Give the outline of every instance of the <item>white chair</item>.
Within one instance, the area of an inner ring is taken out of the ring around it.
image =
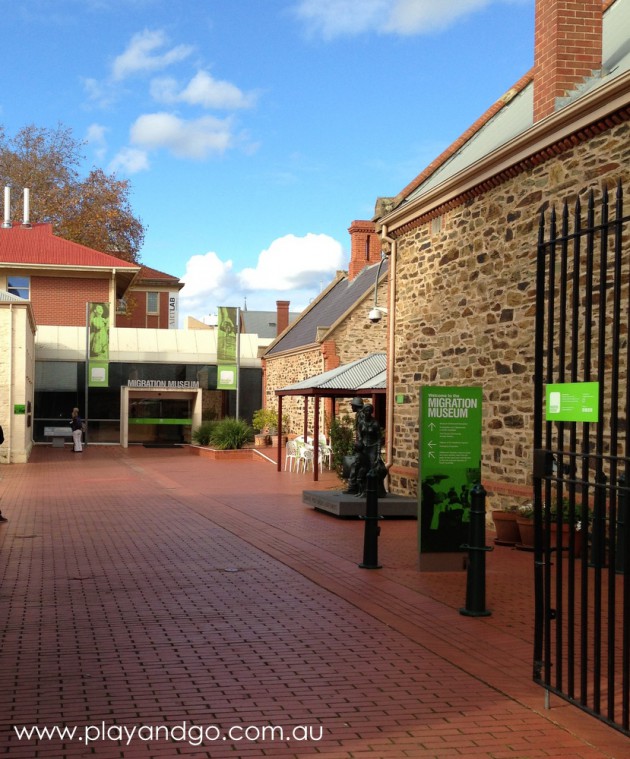
[[[313,449],[306,445],[301,448],[299,455],[298,462],[298,470],[305,473],[313,468],[313,464],[314,454]]]
[[[295,463],[296,472],[298,469],[298,447],[295,441],[290,440],[286,442],[285,453],[285,471],[293,471],[293,464]]]
[[[328,442],[324,436],[320,436],[319,441],[319,448],[320,464],[324,464],[328,469],[332,469],[332,449]]]

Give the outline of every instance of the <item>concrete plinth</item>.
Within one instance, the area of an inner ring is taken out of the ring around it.
[[[346,495],[339,491],[303,491],[303,503],[312,507],[316,510],[326,512],[340,517],[356,518],[365,515],[366,507],[366,501],[365,497],[358,498],[353,495]],[[409,497],[401,496],[389,493],[386,497],[378,499],[378,514],[383,517],[412,518],[417,519],[417,499]]]

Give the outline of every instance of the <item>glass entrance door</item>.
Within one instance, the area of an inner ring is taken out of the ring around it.
[[[129,443],[156,444],[166,444],[189,443],[192,421],[191,399],[187,399],[149,396],[150,397],[132,397],[129,401],[129,415],[128,419],[129,431]]]

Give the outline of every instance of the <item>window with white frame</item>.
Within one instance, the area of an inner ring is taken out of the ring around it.
[[[30,299],[30,277],[26,276],[8,276],[7,281],[7,291],[12,294],[26,300]]]
[[[159,292],[147,292],[147,314],[159,314]]]

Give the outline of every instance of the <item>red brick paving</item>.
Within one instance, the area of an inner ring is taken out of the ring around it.
[[[458,614],[465,601],[465,573],[418,573],[415,521],[384,520],[379,541],[380,571],[362,570],[363,524],[315,512],[301,503],[301,490],[337,487],[335,477],[326,473],[316,487],[304,474],[280,473],[267,461],[218,462],[193,456],[185,449],[90,447],[78,458],[67,448],[36,447],[30,463],[0,468],[0,507],[10,522],[0,526],[0,627],[3,631],[0,690],[0,756],[59,759],[93,756],[99,759],[147,757],[312,757],[352,758],[545,757],[621,757],[630,754],[629,739],[557,698],[545,711],[543,690],[531,682],[532,612],[532,555],[501,547],[487,555],[487,605],[493,615],[474,619]],[[321,740],[223,740],[233,726],[254,731],[273,725],[288,734],[296,725],[323,732]],[[76,727],[74,739],[18,739],[14,726]],[[113,739],[122,728],[144,730],[143,737],[87,743],[83,736],[103,725]],[[171,730],[186,725],[189,740],[149,739],[149,729]],[[222,737],[196,745],[196,730],[215,726]]]

